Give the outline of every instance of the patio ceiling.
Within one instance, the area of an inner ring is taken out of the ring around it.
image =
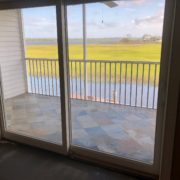
[[[0,10],[11,9],[25,8],[45,6],[48,6],[57,4],[58,1],[56,0],[0,0]],[[101,2],[109,6],[110,7],[116,7],[118,4],[113,1],[99,0],[65,0],[65,1],[67,4],[68,5],[78,4],[89,3]]]

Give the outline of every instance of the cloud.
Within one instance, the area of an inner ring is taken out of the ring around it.
[[[146,34],[150,34],[155,35],[162,36],[163,25],[164,13],[163,9],[159,9],[156,13],[153,14],[155,15],[145,17],[143,18],[138,18],[133,20],[132,23],[133,33],[141,35]]]
[[[87,27],[92,27],[98,29],[96,28],[101,29],[107,29],[108,27],[115,28],[119,25],[118,24],[114,22],[107,22],[103,20],[100,22],[92,22],[94,21],[87,23]]]
[[[136,4],[140,5],[144,4],[148,2],[148,0],[134,0],[133,3]]]
[[[158,7],[164,8],[165,7],[165,3],[164,2],[160,2],[156,5],[158,5]]]
[[[29,18],[24,21],[25,37],[41,37],[39,38],[48,37],[55,37],[53,38],[57,37],[57,31],[56,24],[55,20],[51,19],[43,18],[37,18],[39,17],[33,18],[34,17],[30,18]]]
[[[162,8],[161,10],[157,11],[154,15],[145,17],[143,18],[138,18],[133,20],[133,22],[136,23],[134,24],[138,26],[141,25],[146,25],[155,23],[155,24],[159,23],[162,24],[163,22],[164,12]]]
[[[121,7],[127,7],[137,5],[143,5],[151,1],[149,0],[135,0],[131,1],[116,1],[117,4]]]
[[[150,16],[144,17],[141,14],[140,18],[137,18],[131,21],[123,21],[125,22],[119,21],[112,21],[106,20],[101,23],[100,21],[92,21],[87,24],[88,29],[87,27],[88,35],[91,37],[111,37],[109,36],[116,37],[122,37],[127,35],[125,34],[131,34],[132,36],[139,37],[143,36],[145,34],[149,34],[153,35],[162,36],[163,21],[164,13],[164,9],[160,8],[160,9]]]
[[[162,35],[163,21],[163,17],[164,13],[163,9],[160,9],[157,11],[151,16],[144,17],[140,16],[140,18],[137,18],[131,21],[112,21],[106,18],[103,22],[101,19],[95,20],[92,19],[90,22],[87,22],[87,31],[88,37],[94,38],[115,37],[122,37],[127,35],[125,34],[131,34],[132,36],[139,37],[143,36],[144,34],[148,34],[160,36]],[[71,33],[70,37],[74,37],[75,33],[77,37],[82,37],[82,30],[80,33],[81,27],[77,24],[71,24],[69,31]]]
[[[134,0],[132,1],[118,1],[118,4],[123,7],[127,11],[121,11],[123,15],[119,18],[119,14],[116,14],[118,11],[114,8],[115,15],[114,13],[113,17],[107,10],[107,15],[100,12],[99,10],[93,9],[93,15],[87,22],[87,32],[89,37],[121,37],[127,34],[131,34],[133,36],[142,36],[143,34],[162,35],[163,20],[164,12],[163,3],[159,3],[158,6],[159,10],[150,16],[146,16],[151,12],[145,11],[140,12],[142,7],[144,11],[144,4],[155,0]],[[25,33],[25,37],[37,37],[41,38],[45,37],[49,38],[50,37],[57,37],[56,18],[51,16],[43,15],[44,16],[36,15],[26,16],[24,23]],[[76,13],[73,13],[68,22],[69,26],[68,25],[69,38],[78,38],[82,37],[82,19],[78,17],[79,13],[79,9]],[[141,6],[139,12],[133,12],[133,16],[128,17],[129,13],[128,11],[133,11],[139,9],[135,7],[137,7]],[[148,11],[149,6],[146,4],[147,8]]]
[[[29,26],[45,26],[50,25],[48,26],[52,25],[56,25],[56,21],[55,20],[54,21],[52,17],[51,19],[36,17],[36,18],[31,17],[33,18],[30,18],[26,19],[26,25]]]

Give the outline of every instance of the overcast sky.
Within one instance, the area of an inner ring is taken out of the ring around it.
[[[111,8],[102,3],[95,3],[86,5],[87,13],[87,34],[88,38],[99,38],[122,37],[127,36],[128,34],[134,37],[140,37],[146,34],[161,36],[162,34],[163,21],[164,11],[164,0],[133,0],[131,1],[115,1],[118,3],[118,7]],[[23,10],[24,25],[25,35],[26,38],[57,38],[56,27],[56,14],[55,7],[42,7],[40,8],[32,8]],[[82,38],[82,5],[78,5],[74,6],[68,6],[68,30],[69,38]]]

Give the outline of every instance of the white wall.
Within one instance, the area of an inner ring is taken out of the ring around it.
[[[2,76],[3,89],[4,93],[4,97],[5,99],[17,96],[18,95],[25,93],[27,88],[26,78],[25,61],[24,49],[23,40],[22,25],[21,18],[21,14],[19,10],[8,10],[4,11],[0,11],[0,61]]]

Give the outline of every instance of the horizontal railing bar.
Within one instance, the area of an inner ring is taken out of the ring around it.
[[[131,64],[160,64],[160,62],[146,61],[126,61],[122,60],[124,61],[119,60],[115,61],[109,60],[86,60],[86,64],[87,63],[101,63],[99,62],[104,63],[116,63]],[[42,58],[26,58],[26,60],[39,61],[37,60],[42,61],[58,61],[58,59],[54,59]],[[84,60],[68,60],[71,62],[77,62],[77,63],[81,62],[85,62]]]

